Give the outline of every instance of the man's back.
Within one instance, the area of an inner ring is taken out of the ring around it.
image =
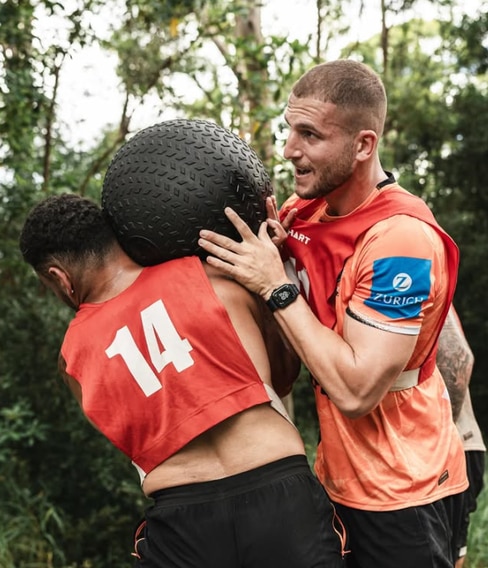
[[[210,279],[196,256],[145,268],[131,286],[112,299],[100,303],[82,304],[66,335],[62,350],[66,365],[65,371],[81,385],[83,410],[92,423],[134,462],[144,480],[145,493],[167,486],[219,478],[289,455],[304,454],[303,444],[295,428],[269,406],[270,400],[271,368],[263,338],[263,322],[255,299],[238,284],[220,276],[212,269]]]

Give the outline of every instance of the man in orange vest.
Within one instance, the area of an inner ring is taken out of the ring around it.
[[[293,87],[284,116],[290,128],[283,155],[292,162],[295,173],[295,193],[280,210],[281,221],[290,229],[281,255],[274,243],[279,241],[280,223],[271,217],[255,236],[231,209],[226,212],[242,237],[241,243],[209,231],[201,231],[200,245],[209,253],[208,261],[266,300],[274,316],[312,375],[321,434],[314,468],[349,531],[350,552],[347,565],[356,568],[450,568],[454,565],[455,541],[452,537],[454,503],[467,486],[463,449],[453,421],[448,393],[435,362],[438,336],[452,300],[457,277],[458,249],[450,237],[439,226],[425,203],[399,186],[393,175],[382,169],[377,146],[384,130],[387,102],[384,87],[378,76],[364,64],[345,59],[317,65],[304,74]],[[269,228],[276,232],[273,239],[268,233]]]

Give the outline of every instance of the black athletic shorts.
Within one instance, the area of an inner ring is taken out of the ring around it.
[[[454,564],[455,541],[453,537],[456,511],[460,511],[458,503],[462,501],[463,493],[424,506],[412,507],[394,511],[376,512],[359,510],[335,504],[337,512],[345,526],[348,538],[346,561],[347,568],[452,568]]]
[[[464,493],[464,500],[462,505],[462,509],[460,513],[460,523],[459,534],[457,542],[456,559],[465,556],[467,551],[467,541],[470,518],[470,514],[476,510],[477,504],[477,499],[483,488],[485,464],[485,451],[465,451],[467,475],[470,484]]]
[[[340,528],[333,508],[324,490],[313,474],[304,456],[292,456],[249,471],[219,480],[181,486],[158,491],[151,495],[155,502],[146,510],[144,527],[136,534],[136,568],[340,568],[344,566]]]

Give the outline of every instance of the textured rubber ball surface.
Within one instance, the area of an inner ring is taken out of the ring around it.
[[[125,143],[115,155],[107,171],[102,188],[102,206],[123,249],[137,262],[143,265],[151,265],[187,255],[208,256],[197,244],[200,229],[205,228],[216,231],[237,240],[239,235],[224,214],[224,208],[229,205],[245,220],[255,233],[266,216],[265,198],[273,193],[271,182],[262,162],[248,144],[228,130],[206,120],[175,119],[160,123],[142,130]]]

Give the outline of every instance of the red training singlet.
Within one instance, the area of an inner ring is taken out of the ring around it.
[[[62,354],[67,364],[66,372],[80,383],[82,391],[83,411],[90,420],[111,442],[128,456],[145,475],[200,434],[224,420],[250,407],[270,401],[262,381],[236,333],[225,308],[216,295],[198,257],[186,257],[143,269],[137,280],[117,297],[98,304],[82,304],[67,330],[62,347]]]

